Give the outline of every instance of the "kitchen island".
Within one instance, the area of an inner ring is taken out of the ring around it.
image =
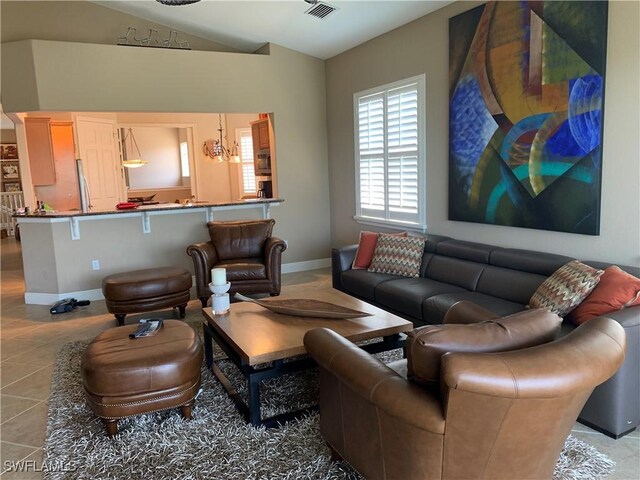
[[[272,208],[280,205],[285,200],[260,198],[226,203],[211,203],[142,205],[132,210],[50,212],[41,214],[15,215],[20,226],[25,282],[25,303],[48,305],[62,298],[73,297],[77,299],[96,300],[103,298],[101,288],[102,278],[110,274],[139,269],[166,266],[180,266],[193,272],[193,264],[186,252],[187,245],[209,240],[206,222],[217,220],[246,220],[258,218],[270,218]],[[277,223],[274,231],[277,236]]]

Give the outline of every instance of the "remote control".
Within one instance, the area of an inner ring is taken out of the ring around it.
[[[141,323],[138,327],[136,331],[130,334],[129,335],[130,338],[138,338],[145,335],[145,334],[151,327],[151,323]]]

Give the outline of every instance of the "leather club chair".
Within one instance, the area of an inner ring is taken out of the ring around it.
[[[261,220],[222,222],[211,222],[207,223],[211,241],[190,245],[187,249],[187,254],[191,256],[194,263],[197,293],[204,309],[212,293],[207,285],[211,282],[211,268],[225,268],[227,272],[227,280],[231,282],[229,294],[232,295],[237,292],[244,294],[257,293],[267,293],[273,296],[279,295],[281,290],[281,257],[286,245],[284,241],[271,235],[275,219]]]
[[[319,329],[308,332],[304,339],[307,350],[320,366],[320,429],[335,459],[344,458],[367,479],[540,478],[551,478],[560,452],[582,407],[595,387],[612,376],[623,362],[626,346],[625,332],[619,323],[607,318],[597,318],[582,325],[563,338],[536,346],[508,351],[483,353],[480,344],[473,346],[474,329],[480,330],[479,340],[484,342],[490,321],[484,321],[479,328],[475,325],[442,325],[433,336],[418,331],[409,342],[408,363],[404,361],[398,370],[413,368],[414,381],[410,381],[331,330]],[[427,361],[428,353],[417,359],[416,352],[436,345],[438,336],[451,345],[441,349],[440,367],[414,363]],[[528,311],[528,318],[518,317],[525,322],[534,322],[553,315],[541,310]],[[466,341],[456,346],[458,335],[452,334],[448,340],[443,332],[451,330],[469,329]],[[493,331],[509,330],[514,326],[503,323]],[[437,380],[428,376],[439,368]],[[500,338],[505,347],[510,333]]]

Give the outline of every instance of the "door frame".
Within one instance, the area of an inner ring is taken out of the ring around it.
[[[116,128],[118,131],[122,128],[151,127],[166,128],[183,128],[187,130],[186,134],[188,146],[190,152],[189,163],[190,174],[189,178],[191,193],[197,199],[199,198],[198,193],[197,181],[198,175],[198,162],[196,160],[197,153],[195,149],[195,138],[197,138],[197,129],[196,124],[192,123],[160,122],[116,122]],[[124,179],[124,170],[122,176],[124,187],[126,192],[126,183]]]

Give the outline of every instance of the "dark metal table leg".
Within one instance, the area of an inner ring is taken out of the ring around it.
[[[261,424],[260,403],[260,380],[251,375],[247,378],[248,382],[249,404],[249,419],[250,423],[254,426],[258,426]]]
[[[209,333],[207,324],[203,324],[204,351],[205,353],[205,362],[208,370],[212,368],[213,362],[213,356],[212,339]]]

